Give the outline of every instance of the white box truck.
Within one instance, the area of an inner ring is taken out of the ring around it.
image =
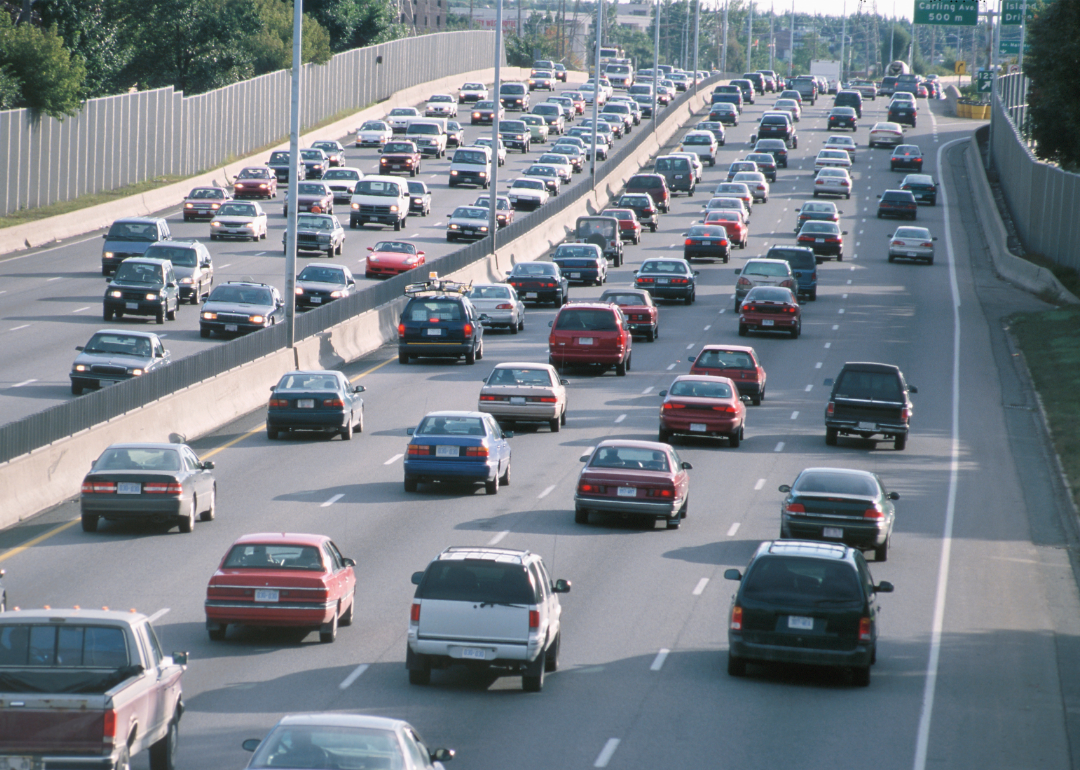
[[[828,84],[828,91],[835,94],[840,89],[841,69],[841,62],[837,60],[812,60],[810,66],[810,74],[814,76],[819,76],[825,78]]]

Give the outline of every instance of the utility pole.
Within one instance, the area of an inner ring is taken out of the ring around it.
[[[681,68],[685,69],[689,60],[688,46],[689,44],[689,20],[690,16],[689,11],[690,9],[689,4],[690,0],[686,0],[686,7],[684,17],[683,42],[683,48],[682,57],[679,64]]]
[[[1000,43],[1000,15],[1002,8],[1001,0],[999,0],[998,12],[988,11],[988,19],[992,27],[991,41],[992,47],[990,63],[991,73],[991,118],[989,129],[988,148],[986,162],[986,167],[988,171],[993,167],[994,128],[994,110],[997,104],[999,91],[998,78],[998,50]]]
[[[846,0],[844,0],[842,8],[842,29],[840,49],[840,73],[839,82],[837,85],[837,91],[842,90],[845,81],[844,74],[845,61],[844,57],[846,38]]]
[[[600,63],[601,55],[603,20],[603,8],[604,0],[597,0],[597,18],[595,42],[595,63],[594,86],[594,95],[592,117],[592,144],[590,156],[591,160],[590,169],[593,189],[596,185],[597,143],[599,88],[601,76]]]
[[[292,65],[291,80],[291,104],[289,146],[288,208],[285,253],[285,304],[286,344],[289,349],[293,349],[295,344],[296,272],[296,238],[298,206],[298,181],[300,114],[302,25],[303,21],[303,0],[295,0],[294,4]]]
[[[654,23],[654,55],[653,78],[652,103],[652,116],[653,130],[655,133],[656,127],[658,105],[657,98],[659,81],[660,79],[658,66],[660,31],[660,11],[661,9],[660,0],[656,0]]]
[[[695,0],[695,18],[694,41],[693,66],[694,78],[694,92],[696,95],[698,88],[698,68],[700,16],[700,6],[701,0]]]
[[[1018,57],[1018,70],[1023,73],[1024,52],[1026,32],[1027,0],[1024,0],[1022,6],[1022,11],[1020,46]]]
[[[494,100],[494,115],[492,123],[492,142],[491,165],[489,169],[490,187],[489,204],[488,229],[491,239],[491,254],[495,254],[497,249],[496,236],[498,225],[497,219],[498,179],[499,114],[501,110],[500,88],[503,35],[502,20],[503,0],[497,0],[494,75],[494,82],[492,95]],[[518,4],[520,10],[520,0]]]
[[[749,7],[748,33],[747,56],[747,67],[746,72],[751,72],[752,53],[753,43],[753,0],[750,0]]]
[[[792,4],[790,22],[789,61],[788,76],[789,80],[793,75],[794,45],[794,34],[795,12],[795,0],[792,0]]]
[[[890,47],[889,64],[894,60],[895,24],[896,22],[896,4],[894,0],[893,12],[893,16],[890,22]]]
[[[721,67],[721,72],[726,75],[727,73],[727,59],[729,31],[729,21],[728,17],[730,0],[725,0],[723,13],[722,34]]]
[[[770,32],[769,55],[769,67],[770,71],[774,71],[775,41],[775,2],[773,2],[770,11]]]

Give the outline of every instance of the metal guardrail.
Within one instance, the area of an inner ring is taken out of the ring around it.
[[[0,464],[151,403],[174,392],[286,348],[285,326],[279,325],[219,344],[136,378],[121,382],[0,427]],[[351,296],[295,316],[296,340],[313,337],[349,319],[382,306],[402,296],[406,285],[416,277],[403,274],[371,286]],[[543,218],[553,216],[576,204],[590,192],[590,176],[586,171],[579,180],[539,210],[535,216],[518,220],[499,231],[499,242],[509,242],[528,233]],[[490,242],[485,238],[428,263],[421,270],[432,269],[446,275],[486,258],[490,252]],[[618,151],[597,167],[597,178],[603,178],[634,153],[649,136],[649,123],[643,120],[637,131]],[[692,93],[685,93],[668,105],[668,110],[674,110],[691,98]]]

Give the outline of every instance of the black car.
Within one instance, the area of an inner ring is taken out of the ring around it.
[[[284,303],[277,289],[271,285],[246,281],[230,281],[216,287],[202,306],[200,313],[200,336],[207,339],[212,333],[225,334],[237,334],[251,332],[271,326],[285,319]]]
[[[805,297],[810,301],[816,301],[817,287],[817,268],[818,260],[812,249],[808,247],[794,246],[772,246],[763,258],[768,259],[781,259],[788,262],[797,280],[797,296]]]
[[[733,102],[716,100],[717,95],[713,95],[713,101],[708,116],[709,122],[717,122],[728,125],[737,126],[738,122],[739,106]],[[737,99],[741,100],[740,95],[732,95]]]
[[[330,168],[330,160],[324,151],[320,149],[309,148],[300,150],[301,159],[305,166],[308,179],[320,179],[325,171]]]
[[[483,323],[488,317],[478,312],[466,295],[471,285],[436,278],[424,282],[408,285],[404,293],[410,298],[400,317],[398,328],[398,359],[400,364],[408,364],[412,358],[435,357],[465,358],[465,364],[472,365],[483,356]]]
[[[797,220],[794,230],[797,234],[807,221],[823,221],[839,223],[842,212],[838,210],[834,202],[806,201],[797,212]]]
[[[773,156],[778,167],[788,168],[788,149],[785,141],[778,139],[759,139],[756,143],[753,150],[754,153],[767,153]]]
[[[464,145],[464,129],[458,121],[447,121],[447,147],[458,147]]]
[[[868,439],[880,434],[884,440],[893,440],[896,451],[905,449],[914,410],[910,395],[918,392],[916,387],[908,384],[899,368],[895,365],[871,362],[846,362],[835,380],[827,379],[824,384],[832,387],[825,410],[826,444],[832,446],[837,444],[839,435],[848,435]]]
[[[642,193],[628,193],[622,195],[618,200],[615,207],[633,210],[642,227],[648,226],[651,232],[656,232],[658,226],[659,212],[649,195]]]
[[[909,144],[902,144],[895,147],[890,158],[890,170],[895,171],[899,169],[904,170],[913,170],[917,172],[921,171],[923,166],[924,158],[923,154],[918,146]]]
[[[932,206],[936,205],[938,186],[934,181],[932,176],[925,174],[908,174],[904,178],[900,186],[901,190],[911,192],[919,203],[925,202]]]
[[[809,221],[801,227],[797,236],[797,242],[799,246],[811,248],[817,259],[822,260],[827,257],[833,257],[838,261],[843,261],[843,235],[847,235],[847,231],[841,231],[837,223],[822,221]]]
[[[829,113],[827,123],[827,130],[840,129],[846,129],[850,128],[853,132],[857,130],[857,115],[855,110],[850,107],[834,107]]]
[[[798,148],[798,139],[794,124],[789,113],[765,113],[762,117],[756,134],[751,137],[751,142],[756,142],[760,139],[782,139],[788,148],[794,149]]]
[[[651,258],[645,260],[635,273],[634,288],[644,290],[650,293],[654,299],[682,300],[688,306],[696,300],[696,277],[699,273],[693,270],[685,259],[659,258]]]
[[[558,266],[568,282],[572,281],[577,283],[602,285],[607,279],[607,261],[598,245],[588,243],[565,243],[558,246],[552,257],[552,262]]]
[[[877,217],[882,218],[886,216],[896,216],[900,218],[907,218],[913,220],[917,219],[917,209],[918,205],[913,193],[906,190],[888,190],[878,196],[879,200],[877,211]]]
[[[296,162],[291,162],[289,152],[285,151],[276,151],[271,153],[267,166],[272,169],[279,183],[283,184],[288,182],[291,169],[296,169],[298,175],[298,180],[303,180],[307,179],[306,166],[299,158]]]
[[[417,181],[408,181],[407,183],[410,196],[410,202],[409,213],[427,217],[431,210],[432,196],[431,190],[425,182]]]
[[[781,506],[780,539],[835,541],[865,551],[873,550],[877,562],[887,561],[895,519],[894,501],[899,499],[898,493],[888,491],[878,474],[861,470],[830,468],[809,468],[802,471],[791,485],[782,484],[778,490],[787,494]]]
[[[694,225],[684,234],[684,259],[688,262],[693,259],[701,258],[715,260],[720,259],[725,265],[729,261],[731,245],[726,229],[722,227],[713,225]]]
[[[777,176],[777,162],[775,158],[771,153],[755,151],[747,155],[744,161],[753,162],[757,165],[757,170],[765,175],[766,179],[771,183],[775,183]]]
[[[849,107],[854,110],[858,118],[862,119],[862,104],[863,100],[862,95],[859,91],[851,90],[840,90],[834,98],[833,107]]]
[[[342,372],[319,369],[319,371],[294,371],[286,373],[272,389],[266,416],[267,439],[276,440],[280,434],[295,431],[313,431],[340,435],[343,440],[350,440],[355,432],[363,432],[364,403],[359,394],[365,391],[364,385],[353,386]]]
[[[914,102],[904,101],[892,101],[889,106],[886,121],[909,125],[913,128],[916,127],[917,119],[917,109]]]
[[[106,290],[103,300],[103,317],[106,322],[126,315],[155,317],[158,324],[163,324],[166,318],[174,321],[180,304],[180,287],[170,260],[141,257],[132,257],[120,264]]]
[[[513,286],[522,301],[538,303],[550,302],[556,306],[564,305],[568,299],[569,283],[558,264],[543,262],[523,262],[515,265],[512,271],[508,274],[506,282]]]
[[[343,251],[345,232],[337,217],[331,214],[308,214],[300,213],[297,218],[296,235],[296,252],[321,252],[332,258],[336,255],[340,256]],[[283,248],[285,247],[287,234],[283,233]]]
[[[875,585],[862,552],[839,544],[790,540],[762,542],[744,572],[727,568],[725,578],[741,582],[730,607],[728,638],[729,645],[727,669],[730,676],[745,676],[748,663],[785,663],[846,668],[851,670],[853,682],[859,686],[868,686],[876,658],[878,594],[893,592],[893,584],[883,581]]]
[[[341,265],[308,264],[296,278],[295,300],[297,309],[304,310],[324,305],[341,298],[349,296],[355,291],[355,280],[348,267]]]

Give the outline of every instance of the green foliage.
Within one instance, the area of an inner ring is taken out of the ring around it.
[[[67,49],[83,59],[87,71],[84,92],[84,98],[93,98],[117,93],[128,88],[121,76],[133,53],[127,41],[121,34],[116,15],[116,4],[108,0],[39,0],[33,5],[43,28],[55,26]]]
[[[338,52],[390,41],[405,36],[406,29],[397,22],[395,5],[388,0],[306,0],[304,8],[330,33],[332,51]]]
[[[247,38],[246,42],[256,75],[292,67],[293,11],[293,5],[285,0],[253,0],[262,26]],[[303,15],[301,56],[303,63],[327,63],[333,55],[331,48],[331,36],[310,14]]]
[[[8,66],[0,66],[0,110],[7,110],[16,108],[18,106],[22,96],[22,88],[21,83]]]
[[[880,28],[881,32],[880,49],[881,60],[885,68],[893,61],[898,60],[907,61],[907,50],[911,40],[911,35],[907,28],[902,23],[883,24]],[[890,60],[890,50],[893,56]]]
[[[1071,170],[1080,169],[1080,134],[1075,130],[1080,117],[1080,80],[1076,75],[1080,54],[1080,0],[1055,0],[1038,15],[1028,28],[1027,37],[1032,51],[1025,59],[1025,70],[1033,81],[1028,100],[1030,125],[1038,156]]]
[[[45,29],[28,24],[13,26],[7,14],[0,14],[0,65],[7,73],[5,80],[10,99],[15,82],[20,86],[21,96],[17,104],[62,120],[65,116],[74,114],[79,109],[87,71],[81,57],[68,52],[55,26]]]

